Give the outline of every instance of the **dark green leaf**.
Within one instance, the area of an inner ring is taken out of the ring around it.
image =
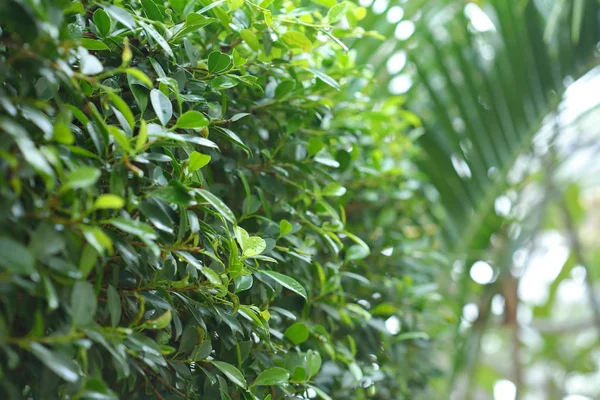
[[[243,375],[237,368],[232,365],[225,362],[219,361],[211,361],[211,363],[221,371],[231,381],[238,386],[242,388],[246,388],[246,381]]]
[[[222,53],[218,51],[215,51],[209,54],[207,63],[208,65],[208,69],[211,74],[214,74],[222,72],[228,69],[231,63],[231,59],[229,55]]]
[[[109,284],[107,288],[107,301],[111,324],[113,327],[118,325],[121,318],[122,309],[121,308],[121,300],[119,294],[115,288],[115,287]]]
[[[18,274],[30,274],[35,272],[35,260],[29,249],[25,247],[20,243],[12,239],[5,237],[0,237],[0,266]]]
[[[29,349],[33,355],[37,358],[49,369],[62,379],[71,382],[77,382],[80,378],[79,369],[70,357],[63,353],[49,350],[44,346],[38,343],[31,343]]]
[[[150,193],[152,196],[160,199],[166,202],[175,204],[185,206],[189,205],[193,199],[189,189],[184,185],[180,182],[172,180],[167,186],[164,186]]]
[[[104,10],[99,8],[94,12],[93,16],[93,20],[98,32],[101,37],[107,36],[110,32],[111,23],[110,19],[108,15]]]

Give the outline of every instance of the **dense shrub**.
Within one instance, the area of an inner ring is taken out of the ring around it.
[[[274,399],[291,397],[412,399],[433,372],[427,332],[438,320],[427,308],[436,293],[431,283],[429,223],[425,215],[422,188],[409,162],[415,149],[404,132],[419,123],[397,97],[376,103],[369,69],[356,67],[342,40],[359,40],[365,33],[355,26],[366,10],[350,3],[267,0],[169,1],[142,0],[110,3],[0,0],[0,138],[1,197],[0,214],[0,358],[1,390],[13,398],[137,398]],[[390,316],[395,326],[384,326]]]

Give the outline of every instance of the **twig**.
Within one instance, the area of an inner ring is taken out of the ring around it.
[[[185,399],[185,394],[184,394],[176,388],[171,385],[167,382],[159,375],[155,373],[151,370],[147,368],[142,366],[142,369],[149,374],[157,378],[157,380],[181,397]],[[150,385],[156,393],[156,392],[154,388],[150,383]]]
[[[159,393],[156,389],[152,384],[149,379],[147,381],[150,387],[155,394],[159,400],[165,400]]]

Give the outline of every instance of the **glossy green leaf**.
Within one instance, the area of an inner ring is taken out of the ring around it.
[[[196,192],[206,201],[228,221],[233,224],[235,224],[236,220],[235,216],[228,206],[220,199],[210,192],[204,189],[198,189]]]
[[[260,373],[252,385],[253,386],[263,386],[282,385],[286,384],[290,377],[290,373],[286,369],[278,367],[272,367]]]
[[[307,299],[307,294],[305,288],[298,282],[294,279],[290,277],[274,271],[261,271],[261,273],[268,276],[284,287],[294,292]]]
[[[215,51],[209,54],[207,63],[208,67],[208,71],[212,74],[220,73],[228,69],[231,64],[231,59],[229,55],[222,53],[218,51]]]
[[[134,220],[123,218],[117,218],[110,221],[110,224],[119,229],[123,231],[145,239],[151,240],[156,238],[156,235],[153,229],[148,225]]]
[[[71,357],[64,353],[49,350],[46,346],[35,342],[30,344],[29,351],[49,369],[62,379],[71,382],[77,382],[80,378],[79,369],[73,361]]]
[[[94,12],[93,16],[93,20],[96,27],[100,36],[105,37],[110,33],[111,23],[110,18],[106,12],[100,8]]]
[[[126,27],[131,30],[135,29],[136,25],[135,21],[129,12],[122,8],[114,5],[104,5],[103,7],[106,12],[114,19],[122,24]]]
[[[150,193],[151,196],[158,198],[168,203],[171,203],[183,206],[189,205],[193,200],[192,191],[180,182],[173,180],[166,186],[164,186]]]
[[[284,333],[285,337],[289,339],[294,345],[297,345],[304,342],[308,339],[309,335],[309,331],[306,325],[303,323],[298,322],[288,327]]]
[[[358,260],[366,258],[369,254],[369,250],[363,246],[355,244],[349,247],[346,254],[346,259],[347,261]]]
[[[259,46],[260,46],[257,36],[251,31],[247,29],[244,29],[240,31],[240,35],[246,43],[252,50],[257,51],[259,50]]]
[[[206,155],[195,151],[190,154],[188,161],[188,170],[191,172],[195,171],[209,164],[211,157],[208,155]]]
[[[340,87],[338,83],[332,78],[328,75],[321,71],[313,68],[307,68],[307,72],[308,71],[312,73],[319,79],[328,85],[337,90],[340,90]]]
[[[336,197],[343,196],[346,192],[346,188],[342,186],[338,183],[337,182],[333,182],[331,183],[330,183],[321,190],[322,195],[325,196],[332,197]]]
[[[150,94],[150,98],[152,106],[156,115],[163,126],[166,126],[170,120],[172,116],[173,111],[172,104],[168,97],[159,90],[153,89]]]
[[[288,221],[284,219],[282,220],[281,220],[279,225],[280,229],[279,237],[282,237],[286,235],[292,231],[294,229],[293,228],[292,224]]]
[[[85,49],[89,50],[98,51],[105,50],[109,50],[108,46],[104,43],[102,41],[98,40],[84,38],[82,39],[81,40],[81,44]]]
[[[172,322],[172,317],[171,310],[167,310],[167,311],[155,319],[149,320],[144,322],[140,327],[140,329],[150,329],[157,330],[164,329]]]
[[[186,129],[198,129],[203,128],[209,125],[209,120],[201,113],[197,111],[192,110],[188,111],[179,117],[176,127]]]
[[[124,207],[125,201],[119,196],[112,194],[105,194],[100,196],[95,200],[94,204],[94,208],[99,209],[120,209]]]
[[[232,382],[236,385],[242,388],[246,388],[246,381],[243,375],[237,368],[232,365],[225,362],[219,361],[210,361],[216,367]]]
[[[165,17],[163,13],[157,3],[153,0],[141,0],[142,8],[143,6],[144,11],[149,19],[156,21],[164,22]]]

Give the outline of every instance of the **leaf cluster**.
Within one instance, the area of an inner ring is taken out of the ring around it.
[[[432,249],[432,227],[426,216],[408,217],[424,210],[423,189],[410,161],[416,150],[404,132],[419,123],[416,117],[402,109],[402,100],[373,101],[374,87],[369,69],[356,66],[344,42],[371,35],[356,26],[366,11],[353,3],[320,0],[309,4],[286,0],[117,1],[112,3],[50,0],[3,0],[0,21],[0,275],[0,389],[10,398],[163,398],[280,399],[293,397],[348,398],[407,398],[425,385],[434,368],[429,358],[431,315],[423,311],[435,300],[430,255],[413,257],[417,249]],[[393,316],[399,329],[390,331],[383,322]]]

